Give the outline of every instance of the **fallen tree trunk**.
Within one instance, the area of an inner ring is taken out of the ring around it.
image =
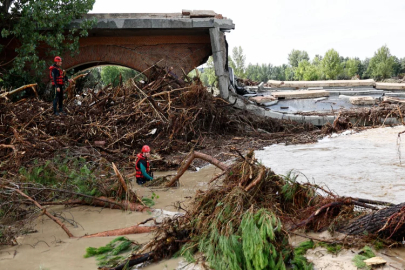
[[[5,98],[6,98],[6,97],[21,91],[27,89],[27,88],[31,88],[35,94],[38,99],[38,95],[35,89],[35,88],[37,85],[37,83],[34,84],[25,85],[21,87],[20,87],[9,92],[6,92],[0,95],[0,97]]]
[[[176,176],[172,178],[170,182],[166,184],[166,187],[172,187],[185,172],[189,167],[194,159],[197,158],[204,160],[214,165],[224,171],[227,170],[228,166],[211,156],[198,152],[191,151],[186,159],[183,166],[181,166],[177,172]]]
[[[118,178],[119,182],[123,188],[126,193],[128,194],[129,200],[134,201],[134,200],[138,200],[142,205],[146,207],[146,206],[142,201],[132,190],[128,189],[128,188],[125,181],[123,177],[119,171],[114,163],[112,163],[112,166],[115,173]]]
[[[135,225],[130,227],[112,230],[96,233],[89,235],[83,236],[82,238],[102,237],[113,236],[117,236],[133,234],[146,233],[152,232],[152,231],[156,229],[156,226],[143,226]]]
[[[41,209],[43,214],[44,214],[54,221],[56,223],[65,231],[69,238],[74,238],[73,234],[67,229],[67,228],[59,219],[47,212],[47,210],[40,205],[40,204],[30,197],[18,189],[10,188],[6,187],[6,189],[8,189],[14,191],[18,193],[22,196],[26,198],[30,201],[36,206],[40,209]]]
[[[148,207],[137,203],[133,203],[128,201],[124,201],[118,202],[112,199],[105,197],[99,197],[95,198],[91,201],[81,200],[83,199],[71,200],[67,201],[58,203],[51,202],[47,204],[53,205],[51,204],[74,204],[87,205],[103,207],[114,209],[118,209],[134,211],[142,212],[150,209]]]
[[[352,235],[362,235],[366,232],[370,234],[377,234],[381,236],[391,238],[397,240],[402,240],[405,233],[405,203],[400,204],[384,208],[361,217],[353,221],[349,224],[339,229],[338,231],[344,233]]]
[[[342,201],[337,201],[326,204],[321,207],[313,213],[306,219],[295,225],[290,228],[291,232],[292,231],[298,228],[302,227],[306,225],[310,222],[318,215],[322,213],[332,207],[343,205],[348,205],[353,204],[351,200],[349,199],[350,200]]]
[[[74,192],[68,190],[48,188],[39,188],[31,187],[26,189],[35,190],[47,190],[77,195],[78,196],[87,198],[92,199],[88,201],[81,199],[74,199],[66,201],[58,202],[41,202],[42,205],[62,205],[75,204],[92,205],[111,208],[115,209],[119,209],[135,211],[143,211],[149,209],[147,206],[131,202],[127,202],[127,203],[116,201],[112,199],[103,196],[99,197],[90,196],[85,194]],[[139,210],[133,210],[137,208]]]

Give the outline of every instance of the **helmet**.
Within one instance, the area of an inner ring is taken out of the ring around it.
[[[150,152],[150,147],[148,145],[144,145],[142,148],[142,151],[143,153]]]
[[[61,62],[62,60],[62,58],[58,56],[57,55],[54,59],[54,62]]]

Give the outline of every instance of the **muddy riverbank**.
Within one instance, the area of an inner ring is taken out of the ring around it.
[[[400,172],[405,165],[399,162],[396,140],[398,132],[402,131],[405,127],[394,127],[368,130],[347,136],[327,137],[316,143],[303,145],[273,145],[263,150],[256,151],[257,158],[278,173],[284,174],[291,169],[299,170],[312,181],[326,184],[340,195],[348,195],[401,203],[404,194],[403,177]],[[98,247],[106,244],[115,237],[80,239],[68,239],[64,232],[53,222],[43,215],[36,220],[34,228],[38,232],[18,237],[19,246],[0,248],[0,269],[97,269],[95,258],[83,258],[86,248],[90,246]],[[67,224],[72,233],[77,236],[134,225],[156,214],[147,212],[141,213],[81,206],[69,208],[59,206],[49,208],[53,212],[63,213],[64,218],[78,222],[77,227]],[[139,187],[133,182],[133,188],[139,196],[150,197],[154,194],[158,195],[154,208],[175,212],[180,211],[176,206],[180,201],[184,207],[191,200],[198,189],[206,189],[208,180],[220,171],[212,166],[207,166],[196,172],[187,172],[180,180],[180,187],[173,189]],[[330,255],[324,249],[308,250],[308,258],[315,263],[315,269],[357,269],[350,263],[357,250],[349,250],[337,255]],[[380,252],[380,255],[390,263],[383,269],[405,269],[405,251],[403,247]],[[173,259],[148,266],[143,269],[173,269],[178,267],[180,259]],[[150,238],[150,234],[128,236],[129,239],[145,244]],[[304,239],[295,238],[290,241],[295,244]],[[299,177],[300,181],[306,181],[305,177]],[[172,171],[158,174],[172,174]],[[328,237],[323,234],[317,237]],[[405,150],[401,144],[400,150]]]

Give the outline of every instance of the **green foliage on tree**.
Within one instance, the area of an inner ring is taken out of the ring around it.
[[[243,52],[243,50],[241,46],[237,47],[234,47],[232,51],[232,57],[230,63],[230,65],[234,70],[235,75],[240,78],[245,78],[245,63],[246,57]]]
[[[345,74],[350,78],[354,77],[357,73],[358,74],[360,62],[359,60],[352,58],[351,58],[346,61],[345,62]]]
[[[401,58],[400,61],[401,67],[400,65],[401,70],[400,68],[400,74],[404,74],[405,72],[405,57],[403,58]]]
[[[295,76],[295,68],[290,66],[287,66],[287,67],[284,72],[285,72],[285,80],[288,81],[293,81]]]
[[[216,78],[215,71],[213,58],[214,57],[210,56],[206,64],[207,65],[203,70],[201,76],[201,80],[205,86],[215,86],[217,81],[217,76]]]
[[[51,0],[0,0],[1,5],[0,10],[0,17],[1,35],[3,39],[10,40],[18,40],[18,46],[15,50],[17,55],[10,65],[3,66],[2,74],[5,85],[10,86],[15,86],[36,81],[40,83],[40,78],[47,69],[50,63],[46,63],[44,59],[40,57],[38,49],[45,46],[49,47],[47,54],[51,56],[60,55],[67,51],[74,53],[78,51],[79,45],[79,38],[89,35],[87,31],[91,28],[95,21],[93,20],[84,20],[81,25],[69,30],[66,30],[71,21],[78,18],[83,14],[92,9],[95,0],[61,0],[57,1]],[[0,48],[0,53],[4,53],[6,48]]]
[[[340,56],[338,52],[333,49],[327,51],[324,56],[316,55],[312,61],[309,61],[309,57],[307,52],[298,50],[292,50],[288,57],[289,65],[285,64],[278,66],[274,66],[270,63],[266,64],[248,64],[243,75],[236,73],[238,66],[234,60],[239,55],[240,62],[239,66],[244,66],[245,57],[241,47],[235,47],[233,51],[234,58],[229,56],[229,66],[234,68],[236,75],[242,78],[247,78],[259,82],[265,82],[269,80],[278,80],[283,81],[302,80],[306,81],[334,79],[346,79],[350,80],[354,77],[365,79],[372,77],[379,79],[385,78],[393,75],[402,78],[405,74],[405,58],[399,58],[390,55],[388,48],[384,45],[376,54],[373,58],[372,65],[369,58],[362,60],[356,57],[352,58]],[[392,66],[392,73],[382,72]],[[215,77],[214,72],[212,68],[212,76]],[[205,75],[205,80],[209,76]]]
[[[285,75],[285,71],[288,66],[285,64],[284,64],[280,66],[274,66],[273,71],[271,75],[270,79],[275,80],[285,81],[286,79]]]
[[[273,72],[273,66],[270,64],[264,64],[258,65],[260,64],[254,64],[256,65],[249,64],[247,68],[246,69],[246,77],[252,80],[259,82],[266,82],[270,79]]]
[[[375,52],[374,56],[371,58],[367,71],[373,78],[377,80],[381,80],[389,77],[393,74],[395,61],[394,62],[394,58],[391,54],[389,48],[385,45],[384,45]]]
[[[312,64],[307,60],[302,60],[299,64],[295,71],[294,78],[297,80],[311,81],[318,80],[320,79],[320,75],[319,68],[316,66]]]
[[[299,63],[304,60],[309,61],[309,57],[307,52],[306,51],[302,51],[293,49],[289,55],[288,56],[288,60],[289,64],[293,67],[298,67]]]
[[[129,68],[117,66],[111,66],[113,65],[109,66],[106,66],[102,67],[101,74],[101,78],[105,86],[106,85],[110,83],[114,86],[114,87],[119,85],[120,81],[125,82],[129,79],[135,77],[139,72]],[[121,78],[120,80],[120,76],[121,74]]]
[[[341,60],[339,55],[338,52],[333,49],[329,49],[331,50],[327,51],[324,57],[321,62],[322,70],[327,80],[328,79],[336,79],[339,74],[341,73],[343,69],[341,64]]]
[[[371,78],[370,77],[370,76],[367,72],[370,60],[370,58],[363,59],[365,60],[360,61],[359,70],[358,70],[360,78],[365,79]]]
[[[402,74],[402,68],[401,61],[398,57],[394,56],[393,57],[394,63],[393,67],[393,71],[392,75],[394,76],[398,76],[401,72]]]

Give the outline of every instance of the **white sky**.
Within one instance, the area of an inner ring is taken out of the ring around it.
[[[388,46],[392,54],[400,58],[405,57],[405,0],[399,0],[298,0],[292,0],[288,1],[276,0],[261,1],[257,0],[238,1],[204,0],[196,1],[186,0],[152,0],[148,1],[126,0],[97,0],[91,13],[180,13],[182,9],[195,10],[211,10],[233,20],[236,29],[226,34],[230,51],[236,46],[241,46],[246,56],[246,64],[269,63],[276,65],[287,63],[287,58],[292,49],[304,50],[308,52],[311,59],[317,54],[324,55],[327,50],[334,48],[342,57],[358,57],[362,59],[373,56],[375,51],[384,44]]]

